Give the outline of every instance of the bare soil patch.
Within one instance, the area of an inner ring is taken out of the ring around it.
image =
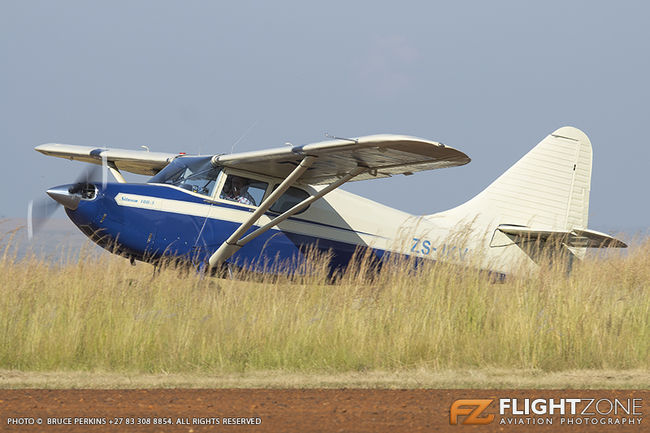
[[[169,389],[147,390],[0,390],[1,420],[0,431],[41,432],[95,432],[113,431],[128,432],[205,432],[209,431],[254,432],[397,432],[466,431],[532,431],[539,432],[582,431],[599,432],[623,431],[630,432],[647,431],[647,418],[639,425],[561,425],[559,415],[553,415],[552,425],[502,425],[497,420],[485,426],[450,426],[449,413],[452,402],[462,398],[531,398],[602,398],[615,399],[641,398],[646,406],[641,409],[646,414],[650,391],[536,390],[440,390],[302,389],[221,389],[215,390]],[[42,424],[14,425],[7,421],[12,417],[39,420]],[[103,420],[103,425],[74,424],[80,420]],[[260,423],[251,425],[228,423],[243,419]],[[495,414],[498,410],[496,402],[482,415]],[[67,420],[72,424],[51,425],[52,418],[61,423]],[[169,420],[170,424],[153,424],[157,420]],[[215,419],[219,420],[219,424],[200,424]]]

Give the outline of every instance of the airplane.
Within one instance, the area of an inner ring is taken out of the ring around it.
[[[391,257],[407,257],[476,266],[504,277],[522,266],[534,268],[540,261],[540,245],[562,250],[571,260],[584,257],[586,247],[624,247],[628,245],[613,237],[587,228],[593,150],[588,136],[577,128],[566,126],[551,133],[478,195],[453,209],[428,215],[411,215],[340,189],[346,182],[384,178],[429,170],[460,166],[471,162],[467,154],[444,144],[410,136],[386,134],[349,138],[330,137],[326,142],[230,154],[192,155],[50,143],[34,148],[42,154],[95,164],[104,168],[102,181],[83,180],[47,190],[47,194],[62,206],[73,223],[95,243],[132,261],[156,263],[170,257],[207,271],[236,266],[267,273],[273,263],[296,269],[312,249],[327,253],[331,257],[330,270],[344,269],[362,247],[380,262]],[[127,183],[121,171],[152,176],[146,183]],[[33,228],[30,204],[29,229],[31,237]],[[107,182],[107,171],[113,175],[115,182]]]

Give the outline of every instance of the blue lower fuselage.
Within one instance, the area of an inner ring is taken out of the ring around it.
[[[76,210],[66,209],[68,216],[87,236],[99,245],[112,252],[146,262],[155,262],[164,257],[175,258],[200,266],[206,265],[210,257],[225,240],[240,226],[241,222],[220,218],[220,213],[236,211],[247,217],[253,210],[235,203],[226,203],[209,200],[167,185],[110,183],[104,188],[97,186],[97,194],[93,200],[81,200]],[[230,258],[227,262],[259,271],[270,271],[275,265],[277,271],[293,271],[300,265],[307,252],[314,249],[331,255],[330,266],[332,270],[344,268],[362,244],[331,239],[324,237],[286,231],[276,227],[264,233],[246,245]],[[298,216],[291,219],[314,225],[314,231],[327,228],[327,224],[302,219]],[[344,227],[330,227],[336,230],[349,230],[351,240],[359,238],[354,230]],[[379,258],[385,255],[385,250],[372,249],[373,254]],[[268,212],[268,216],[272,218],[278,215]],[[248,232],[254,231],[258,226],[253,226]]]

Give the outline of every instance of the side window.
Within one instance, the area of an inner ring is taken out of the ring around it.
[[[290,209],[297,204],[301,202],[310,196],[310,194],[303,190],[298,188],[290,187],[273,205],[270,209],[272,212],[282,213]],[[300,212],[304,212],[305,208]]]
[[[263,199],[268,185],[268,183],[235,175],[228,175],[226,179],[222,190],[219,197],[222,199],[249,205],[258,206]]]

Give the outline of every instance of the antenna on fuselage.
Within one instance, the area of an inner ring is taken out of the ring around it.
[[[233,144],[231,148],[231,154],[234,153],[234,149],[237,144],[260,122],[257,120],[253,122],[249,127]]]

